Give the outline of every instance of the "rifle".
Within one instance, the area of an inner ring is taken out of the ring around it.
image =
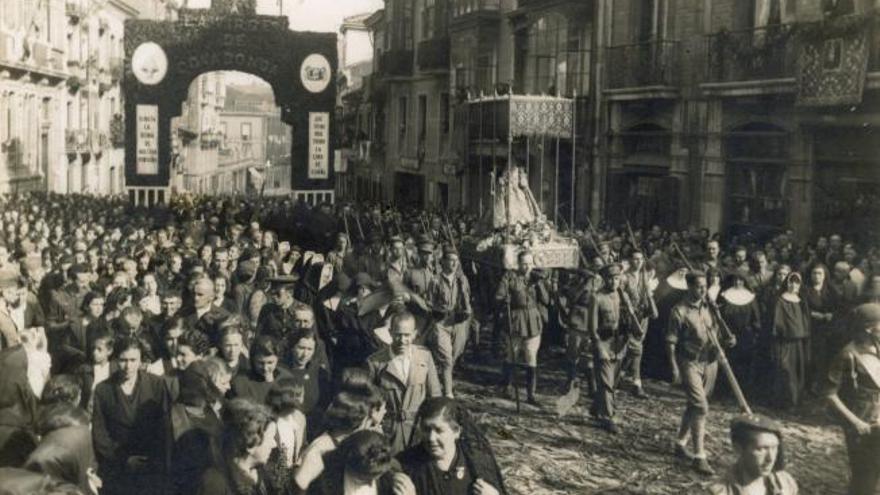
[[[347,237],[348,237],[349,241],[351,238],[348,221],[347,216],[347,209],[343,207],[343,217],[344,225]]]
[[[519,394],[519,387],[516,378],[517,375],[516,370],[517,369],[516,356],[514,352],[513,341],[512,316],[510,289],[508,285],[508,290],[506,296],[506,303],[508,334],[508,349],[511,359],[510,368],[511,376],[511,381],[513,384],[515,401],[517,414],[521,413],[521,406]]]
[[[740,406],[746,414],[751,415],[752,411],[738,382],[723,349],[714,332],[707,332],[712,345],[715,347],[718,354],[718,361],[723,371]],[[716,304],[707,300],[707,304],[710,308],[713,317],[728,337],[735,337],[726,322],[723,318]],[[672,244],[681,257],[688,269],[693,271],[692,265],[677,243],[673,241]]]
[[[362,241],[366,241],[366,239],[359,219],[359,215],[355,214],[354,217],[359,231],[360,237]]]

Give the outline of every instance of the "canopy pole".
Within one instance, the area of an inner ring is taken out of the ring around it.
[[[558,223],[559,195],[559,164],[560,142],[560,138],[557,133],[556,140],[555,160],[554,197],[554,213],[553,217],[554,219],[554,223]]]
[[[482,145],[483,129],[483,119],[482,96],[482,92],[480,96],[479,115],[478,149],[478,180],[479,190],[478,205],[479,217],[483,218],[483,185],[482,154],[479,147]]]
[[[544,166],[545,146],[545,142],[546,132],[542,134],[541,139],[540,153],[541,153],[540,159],[539,172],[539,198],[542,209],[544,208],[544,198],[543,194],[544,176]]]
[[[574,228],[575,223],[574,219],[575,215],[576,173],[576,164],[577,116],[577,92],[575,89],[573,96],[572,107],[572,141],[571,164],[571,173],[570,216],[569,228]]]

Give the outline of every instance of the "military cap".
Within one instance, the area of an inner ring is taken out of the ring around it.
[[[61,265],[73,265],[75,261],[72,255],[65,255],[61,257],[60,262]]]
[[[730,424],[730,436],[732,444],[737,445],[743,445],[749,442],[749,433],[770,433],[776,435],[779,439],[781,444],[783,432],[781,424],[775,420],[755,414],[750,415],[742,415],[734,418]],[[779,453],[777,459],[777,463],[784,463],[783,450],[780,445]]]
[[[423,235],[418,238],[417,242],[418,250],[421,252],[434,252],[435,248],[435,244],[431,238],[427,235]]]
[[[443,245],[443,256],[445,257],[449,255],[458,255],[458,252],[454,245],[450,244],[451,243],[447,243]]]
[[[392,235],[389,239],[389,244],[400,243],[404,243],[404,242],[403,238],[399,235]]]
[[[622,268],[620,264],[616,263],[611,263],[606,265],[601,268],[600,273],[602,277],[609,277],[619,275],[622,273]]]
[[[369,274],[364,272],[360,272],[355,275],[354,285],[359,288],[360,287],[367,287],[374,288],[378,286],[378,285]]]
[[[368,235],[370,243],[381,243],[382,241],[382,236],[380,232],[375,230]]]

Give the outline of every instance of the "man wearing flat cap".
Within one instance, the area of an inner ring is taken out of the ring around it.
[[[295,327],[295,318],[294,309],[297,305],[302,303],[296,300],[294,296],[295,286],[299,279],[298,275],[285,275],[273,277],[269,279],[273,300],[265,304],[261,310],[257,322],[257,335],[268,335],[280,341],[284,339],[286,334]]]
[[[737,455],[737,460],[725,476],[710,487],[710,494],[715,495],[798,495],[798,486],[793,477],[784,470],[784,460],[782,440],[782,427],[776,421],[756,415],[748,415],[735,418],[731,423],[730,430],[731,443]]]
[[[622,276],[622,270],[619,264],[612,263],[603,267],[601,274],[603,281],[603,287],[593,295],[587,307],[587,328],[594,344],[592,348],[597,388],[591,412],[598,420],[601,426],[611,433],[619,432],[615,419],[614,395],[620,366],[626,353],[628,338],[621,323],[622,310],[624,303],[620,291]]]
[[[880,492],[880,303],[867,303],[856,307],[851,316],[853,340],[831,361],[825,387],[825,394],[832,410],[836,412],[844,431],[851,474],[848,495],[875,495]]]

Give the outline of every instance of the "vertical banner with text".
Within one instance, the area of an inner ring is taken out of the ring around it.
[[[329,176],[329,112],[309,112],[309,140],[308,163],[308,179],[327,179]]]
[[[137,105],[136,112],[136,174],[141,175],[155,175],[159,173],[158,128],[158,105]]]

